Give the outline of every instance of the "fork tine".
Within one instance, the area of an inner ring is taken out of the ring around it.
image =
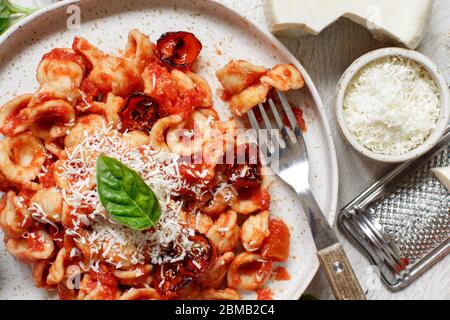
[[[279,147],[284,148],[285,146],[284,141],[277,136],[276,136],[275,132],[272,127],[271,123],[262,103],[261,102],[258,106],[263,119],[263,121],[270,136],[270,140],[269,147],[271,148],[269,152],[274,153],[276,149],[277,148]]]
[[[255,131],[259,132],[260,129],[258,123],[254,114],[253,110],[251,110],[247,112],[247,115],[249,119],[250,123],[252,127]]]
[[[270,158],[271,152],[268,147],[267,142],[267,137],[264,137],[266,136],[262,134],[260,127],[253,111],[254,110],[250,110],[247,114],[248,117],[251,125],[254,130],[256,131],[256,135],[261,153],[263,157],[263,161],[267,161],[268,158]]]
[[[271,108],[271,110],[275,118],[275,120],[279,129],[283,128],[283,124],[282,120],[280,116],[272,99],[269,99],[269,104]]]
[[[282,91],[276,90],[279,97],[284,110],[286,114],[292,129],[297,136],[297,130],[299,130],[295,115],[294,114],[292,109],[285,95],[281,92]]]
[[[285,141],[280,133],[283,128],[283,123],[276,109],[276,107],[272,99],[269,99],[268,102],[278,128],[278,132],[277,130],[273,130],[273,139],[277,139],[279,145],[282,149],[286,148],[286,141]]]
[[[260,102],[258,106],[263,119],[265,125],[267,130],[272,130],[272,127],[268,117],[266,113],[262,104]]]
[[[280,129],[281,134],[282,138],[281,137],[279,138],[284,139],[285,143],[285,147],[287,147],[288,142],[291,141],[292,143],[296,143],[297,141],[296,134],[292,132],[292,131],[283,121],[275,104],[272,99],[269,99],[269,103],[271,108],[272,113],[273,113],[279,129]]]

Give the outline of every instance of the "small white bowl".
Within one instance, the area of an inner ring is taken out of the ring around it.
[[[435,145],[436,145],[445,132],[447,126],[450,118],[450,98],[449,91],[447,84],[438,67],[427,57],[415,51],[393,47],[389,48],[379,49],[368,53],[355,60],[349,68],[344,73],[338,83],[336,94],[336,109],[337,119],[341,132],[347,141],[360,153],[369,158],[383,162],[392,163],[397,163],[410,160],[419,157],[428,151]],[[387,155],[373,152],[362,145],[353,135],[347,127],[343,108],[344,98],[348,85],[359,71],[368,64],[375,60],[382,58],[388,56],[401,56],[415,61],[424,67],[434,80],[439,91],[441,112],[440,117],[432,134],[425,140],[423,144],[408,152],[400,155]]]

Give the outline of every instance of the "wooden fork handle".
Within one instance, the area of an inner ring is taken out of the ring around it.
[[[337,243],[321,250],[317,253],[323,270],[329,282],[334,295],[339,300],[366,300],[366,297],[351,266],[347,257],[342,247],[339,243]]]

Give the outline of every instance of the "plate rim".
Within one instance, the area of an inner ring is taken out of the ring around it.
[[[333,227],[336,223],[339,189],[339,179],[337,159],[337,155],[332,133],[329,120],[324,107],[322,100],[314,83],[306,70],[300,62],[269,30],[264,28],[252,20],[247,18],[231,7],[216,0],[203,0],[206,2],[210,2],[223,8],[233,15],[238,17],[244,21],[268,40],[299,69],[310,92],[320,116],[323,120],[323,125],[330,153],[331,183],[331,201],[330,211],[326,218]],[[38,9],[37,11],[21,20],[12,26],[0,36],[0,48],[4,42],[16,32],[20,30],[23,26],[47,13],[69,5],[80,4],[90,2],[96,0],[62,0]],[[305,277],[306,289],[309,285],[319,269],[319,263],[317,258],[314,272],[311,272],[309,276]]]

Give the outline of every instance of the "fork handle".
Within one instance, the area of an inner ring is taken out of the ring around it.
[[[341,300],[365,300],[366,298],[363,291],[344,251],[336,236],[334,231],[328,223],[312,193],[310,188],[307,188],[298,193],[301,202],[308,218],[311,229],[313,233],[315,243],[319,250],[317,253],[319,258],[320,264],[327,278],[336,299]]]
[[[319,258],[320,264],[328,280],[334,295],[339,300],[366,300],[366,297],[351,266],[347,257],[340,243],[336,243],[317,252]]]

